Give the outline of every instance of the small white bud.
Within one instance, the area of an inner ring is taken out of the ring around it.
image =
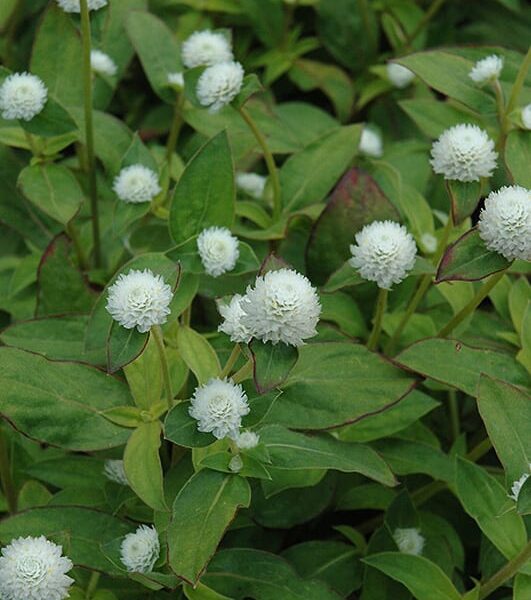
[[[219,313],[224,319],[223,323],[219,325],[218,330],[230,336],[231,341],[237,343],[248,343],[252,337],[249,330],[242,322],[242,317],[245,313],[241,307],[241,302],[244,297],[239,294],[235,294],[231,299],[229,303],[218,302],[217,304]]]
[[[474,66],[469,73],[469,77],[476,83],[483,86],[486,83],[497,80],[499,77],[503,68],[504,60],[503,58],[496,55],[492,55],[476,62]]]
[[[121,485],[128,486],[129,484],[125,473],[123,460],[119,460],[107,459],[104,464],[104,473],[107,478],[112,481]]]
[[[263,196],[267,178],[261,175],[254,173],[236,173],[236,184],[239,189],[246,194],[251,197],[258,200],[262,198]]]
[[[390,82],[397,88],[402,89],[408,86],[412,82],[416,75],[409,69],[397,63],[389,62],[387,64],[387,75]]]
[[[421,555],[425,544],[425,539],[417,528],[396,528],[393,534],[393,538],[399,549],[402,553],[414,555]]]
[[[233,61],[233,56],[230,42],[222,33],[218,33],[207,30],[195,32],[184,41],[181,50],[181,57],[184,65],[188,68],[192,68],[200,66],[208,66],[219,63]]]
[[[244,70],[240,63],[236,62],[225,62],[216,64],[206,68],[199,78],[196,91],[197,97],[201,105],[208,108],[210,113],[216,113],[231,102],[239,93],[243,84]]]
[[[92,72],[93,71],[98,74],[112,76],[116,75],[117,71],[117,66],[109,55],[97,49],[92,49],[90,55]]]
[[[57,4],[66,12],[71,13],[80,13],[80,0],[57,0]],[[88,7],[89,11],[92,10],[97,10],[107,5],[107,0],[87,0]]]
[[[136,203],[149,202],[162,191],[159,184],[157,174],[152,170],[140,164],[136,164],[123,168],[115,178],[113,184],[113,189],[119,198],[126,203]]]
[[[10,74],[4,81],[0,87],[0,110],[4,119],[9,120],[13,120],[20,119],[25,121],[29,121],[43,110],[47,100],[47,88],[39,77],[25,72]]]
[[[216,277],[233,270],[239,257],[239,239],[232,235],[229,229],[221,227],[211,227],[202,231],[197,239],[197,247],[203,265],[207,274]]]
[[[134,533],[127,534],[121,544],[121,560],[129,572],[147,573],[151,572],[159,556],[160,550],[160,545],[157,532],[155,527],[149,527],[145,525],[140,525]]]
[[[371,157],[378,158],[383,155],[383,144],[381,136],[378,132],[371,128],[365,126],[362,131],[360,139],[359,150],[361,153]]]

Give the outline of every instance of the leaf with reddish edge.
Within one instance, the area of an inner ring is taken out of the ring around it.
[[[264,343],[256,339],[251,341],[249,347],[251,352],[253,363],[253,375],[255,384],[258,391],[262,394],[267,392],[280,385],[285,381],[298,359],[298,351],[296,347],[281,343],[273,345],[272,343]]]
[[[436,283],[447,281],[477,281],[506,268],[511,264],[503,256],[495,252],[488,250],[480,236],[477,228],[472,228],[447,248],[439,265],[436,277]]]
[[[455,224],[460,224],[469,216],[474,212],[479,202],[481,195],[481,182],[463,182],[452,180],[447,182],[447,187],[451,202],[452,216]]]
[[[309,276],[317,285],[322,285],[332,273],[341,267],[350,256],[349,246],[354,242],[354,235],[365,225],[377,220],[398,220],[400,215],[371,176],[358,168],[352,168],[345,174],[333,192],[324,211],[314,225],[307,248],[306,257]]]
[[[267,272],[280,270],[285,268],[289,269],[292,267],[282,258],[273,253],[269,253],[263,261],[260,266],[259,272],[259,276],[264,276]]]

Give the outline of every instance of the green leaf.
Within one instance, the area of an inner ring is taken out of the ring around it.
[[[258,78],[255,74],[245,75],[240,92],[232,102],[231,105],[236,108],[239,108],[245,105],[245,104],[250,97],[257,93],[265,91]]]
[[[128,481],[134,492],[149,506],[155,510],[162,511],[168,511],[164,496],[162,468],[159,453],[161,442],[161,424],[157,421],[141,424],[132,434],[127,443],[124,453],[124,466]]]
[[[531,478],[527,478],[524,482],[522,486],[519,491],[517,498],[517,504],[516,508],[519,515],[527,515],[531,514]],[[528,473],[527,469],[525,473]]]
[[[447,576],[439,566],[424,557],[396,552],[384,552],[363,558],[363,562],[381,571],[390,577],[405,585],[417,600],[461,600],[461,596]]]
[[[117,322],[113,320],[111,324],[107,341],[107,368],[110,373],[114,373],[140,355],[146,346],[149,337],[149,333],[139,333],[136,328],[128,329],[122,326]]]
[[[516,575],[514,580],[513,591],[513,600],[526,600],[531,594],[531,576],[520,573]]]
[[[125,406],[121,407],[114,407],[100,412],[105,418],[114,423],[123,427],[135,428],[144,423],[140,409],[134,406]]]
[[[212,347],[205,337],[189,327],[185,326],[181,326],[178,330],[177,337],[177,346],[183,360],[196,377],[200,385],[205,383],[210,379],[219,376],[221,369],[217,355]]]
[[[213,435],[208,433],[199,432],[197,428],[198,424],[197,420],[191,417],[189,413],[190,402],[180,402],[169,411],[166,417],[164,425],[165,439],[169,440],[177,445],[192,448],[199,448],[208,446],[212,444],[216,441]]]
[[[264,343],[258,340],[253,340],[249,346],[252,356],[254,381],[257,389],[260,393],[264,393],[282,384],[288,376],[296,363],[298,358],[298,353],[297,348],[292,346],[281,343],[273,345],[272,343]]]
[[[529,373],[531,373],[531,301],[528,300],[527,306],[523,318],[520,336],[522,349],[517,353],[516,359],[526,368]]]
[[[170,232],[176,244],[180,244],[197,235],[204,229],[212,226],[231,227],[234,217],[235,190],[234,179],[234,170],[231,152],[226,132],[222,131],[205,144],[187,165],[177,185],[171,201],[169,222]]]
[[[42,111],[29,121],[19,120],[20,126],[25,130],[32,134],[43,137],[54,137],[76,131],[76,124],[71,115],[56,101],[50,97],[47,101]]]
[[[518,130],[514,130],[509,133],[506,141],[505,160],[510,171],[514,179],[514,183],[523,186],[527,188],[531,188],[531,176],[529,166],[531,162],[531,145],[528,132]]]
[[[160,360],[155,340],[150,337],[142,354],[133,361],[124,367],[124,373],[136,405],[141,408],[148,410],[160,400],[162,391],[162,373]]]
[[[253,29],[262,43],[269,47],[277,47],[281,42],[284,35],[284,13],[282,0],[239,0],[244,13],[250,20]]]
[[[320,317],[321,321],[330,321],[337,324],[341,331],[352,337],[364,337],[368,334],[364,316],[355,300],[349,295],[343,292],[339,292],[334,294],[321,294],[320,297],[322,310]]]
[[[332,273],[323,285],[323,292],[328,293],[333,293],[346,287],[350,287],[362,284],[366,281],[361,276],[357,270],[350,265],[347,260],[341,267]]]
[[[452,205],[452,214],[454,223],[457,225],[461,223],[475,211],[481,196],[481,182],[462,182],[455,180],[450,180],[447,184]]]
[[[169,564],[175,573],[189,583],[194,583],[198,580],[215,551],[226,529],[234,518],[239,507],[248,507],[251,499],[249,486],[245,479],[234,475],[228,475],[204,469],[194,475],[180,491],[173,505],[172,519],[168,528]]]

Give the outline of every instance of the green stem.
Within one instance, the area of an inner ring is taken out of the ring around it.
[[[17,510],[17,494],[12,475],[10,456],[9,455],[7,441],[4,433],[0,428],[0,481],[7,503],[8,509],[10,514],[15,514]]]
[[[159,325],[154,325],[151,329],[157,348],[161,365],[162,372],[168,408],[171,408],[173,397],[172,389],[164,343],[162,331]]]
[[[383,318],[387,304],[388,290],[386,289],[380,288],[378,296],[374,319],[373,328],[366,347],[373,352],[377,347],[381,331]]]
[[[269,149],[265,138],[250,115],[244,107],[240,107],[239,111],[242,117],[249,127],[254,135],[262,150],[264,158],[270,177],[273,189],[273,217],[274,221],[277,221],[281,213],[281,195],[280,182],[277,168],[273,156]]]
[[[173,119],[167,141],[166,148],[166,159],[168,167],[168,176],[171,181],[171,175],[172,161],[180,131],[183,123],[182,114],[182,108],[184,101],[184,93],[179,93],[175,103]]]
[[[223,369],[220,374],[220,379],[223,379],[229,376],[239,356],[240,352],[240,346],[237,342],[233,348],[231,353]]]
[[[455,442],[458,438],[460,433],[460,429],[459,408],[457,400],[456,392],[454,389],[450,389],[448,393],[448,406],[450,415],[450,419],[452,436],[452,440]]]
[[[454,329],[472,313],[487,296],[492,289],[500,280],[505,275],[507,268],[492,275],[487,282],[482,285],[470,302],[466,305],[438,332],[437,337],[444,337],[451,333]]]
[[[36,145],[33,135],[29,132],[25,130],[24,129],[24,133],[29,146],[32,154],[34,157],[39,156],[39,152]]]
[[[240,383],[245,380],[252,376],[253,372],[253,364],[252,360],[250,360],[233,375],[232,379],[234,383]]]
[[[413,42],[416,38],[440,9],[446,0],[434,0],[427,11],[422,18],[418,23],[414,30],[409,34],[407,34],[403,44],[402,43],[401,49],[410,49]]]
[[[65,228],[68,235],[72,241],[75,249],[79,264],[82,270],[88,270],[88,262],[76,228],[72,221],[67,223]]]
[[[495,92],[499,126],[500,130],[500,135],[498,139],[498,150],[502,158],[504,157],[506,140],[508,132],[508,123],[504,95],[498,78],[493,83],[493,88]]]
[[[466,456],[467,460],[474,462],[476,462],[486,454],[489,452],[492,447],[492,443],[488,437],[479,442],[474,448],[470,450]]]
[[[509,99],[506,108],[506,113],[507,115],[511,113],[517,105],[518,99],[526,78],[528,70],[531,66],[531,47],[527,53],[525,58],[521,65],[514,84],[513,85]]]
[[[84,99],[85,134],[86,142],[87,164],[87,171],[91,209],[91,215],[93,238],[94,260],[96,268],[101,266],[101,249],[98,207],[96,172],[94,146],[92,84],[92,74],[90,57],[91,47],[91,39],[90,20],[87,0],[80,0],[83,61]]]
[[[85,595],[86,600],[90,600],[96,591],[99,583],[100,577],[100,572],[93,571],[89,580]]]
[[[517,556],[509,561],[498,571],[483,584],[481,585],[478,596],[479,600],[483,600],[515,575],[521,567],[525,565],[527,561],[531,559],[531,542],[530,540]]]

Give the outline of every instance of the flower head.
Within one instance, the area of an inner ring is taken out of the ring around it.
[[[521,186],[506,186],[490,193],[480,214],[478,226],[480,236],[484,241],[488,249],[503,255],[508,261],[517,258],[524,260],[531,260],[531,191]]]
[[[66,12],[75,13],[80,13],[80,0],[57,0],[58,5]],[[92,10],[97,10],[107,5],[108,0],[87,0],[88,7],[89,11]]]
[[[231,342],[242,343],[247,343],[251,340],[251,335],[248,329],[242,322],[241,317],[245,314],[241,306],[241,302],[244,297],[239,294],[235,294],[231,299],[229,303],[218,302],[218,309],[220,314],[224,319],[223,323],[219,325],[218,330],[230,336]]]
[[[239,257],[238,239],[231,234],[229,229],[220,227],[210,227],[202,231],[197,239],[197,247],[201,260],[206,272],[213,277],[217,277],[226,272],[233,270]]]
[[[113,285],[109,287],[106,309],[119,324],[128,329],[136,327],[139,332],[143,333],[149,331],[152,326],[165,323],[170,312],[169,305],[172,299],[172,288],[164,282],[162,276],[153,274],[148,268],[143,271],[131,269],[127,274],[120,274]]]
[[[236,185],[242,192],[255,199],[261,199],[263,196],[267,178],[256,173],[236,173]]]
[[[167,79],[169,84],[174,86],[180,89],[184,88],[184,76],[182,72],[171,72],[173,73],[168,73]]]
[[[437,238],[432,234],[427,232],[422,235],[420,241],[423,248],[427,253],[432,254],[436,251],[438,243]]]
[[[359,151],[365,155],[377,158],[383,156],[383,143],[380,134],[370,127],[364,127],[361,134],[359,146]]]
[[[68,590],[74,580],[65,574],[73,568],[72,561],[66,557],[62,556],[62,547],[48,540],[43,536],[38,537],[20,537],[14,540],[2,549],[0,559],[0,597],[4,600],[62,600],[68,597]]]
[[[393,534],[393,538],[401,553],[416,555],[421,555],[425,543],[425,539],[417,528],[396,528]]]
[[[129,486],[129,483],[125,473],[123,460],[117,460],[107,459],[104,464],[104,473],[107,478],[112,481],[121,485]]]
[[[469,73],[469,77],[477,84],[482,85],[491,81],[498,79],[503,67],[504,59],[496,55],[491,55],[476,62],[474,66]]]
[[[152,170],[140,164],[136,164],[123,168],[115,178],[113,184],[113,189],[121,200],[128,203],[136,203],[149,202],[162,191],[161,190],[156,173]]]
[[[376,221],[364,227],[355,237],[357,244],[349,246],[353,257],[348,261],[350,265],[359,270],[360,275],[365,279],[376,282],[379,287],[385,289],[390,289],[393,283],[398,284],[406,277],[407,272],[413,268],[415,261],[417,249],[414,239],[404,226],[392,221]]]
[[[243,82],[244,72],[243,68],[239,62],[225,62],[223,63],[218,63],[206,68],[199,78],[196,91],[197,97],[201,105],[208,108],[211,113],[217,112],[230,103],[239,93]]]
[[[245,430],[247,431],[240,432],[236,438],[235,441],[238,448],[243,450],[255,448],[258,444],[260,440],[260,436],[256,433],[251,431]]]
[[[511,490],[511,494],[508,494],[509,498],[517,502],[522,488],[527,480],[531,475],[530,473],[524,473],[520,478],[512,483]],[[531,462],[528,467],[531,469]]]
[[[521,117],[523,126],[527,129],[531,129],[531,103],[530,103],[523,108],[521,112]]]
[[[415,74],[409,69],[397,63],[388,62],[386,67],[387,69],[387,75],[390,82],[396,87],[400,89],[407,87],[411,83],[415,77]]]
[[[430,162],[435,172],[444,175],[445,179],[456,180],[463,182],[479,181],[480,177],[489,177],[496,167],[497,153],[494,149],[494,142],[488,137],[487,133],[475,125],[467,124],[460,124],[445,130],[434,143],[431,150],[432,158]]]
[[[0,109],[2,112],[2,117],[7,120],[21,119],[27,121],[29,121],[43,110],[47,100],[47,88],[39,77],[26,72],[10,74],[4,81],[0,87]]]
[[[121,560],[129,572],[147,573],[151,572],[159,556],[160,550],[160,545],[158,535],[155,527],[149,527],[145,525],[140,525],[134,533],[127,534],[124,538],[121,545]]]
[[[187,68],[192,68],[200,66],[210,66],[219,63],[233,61],[233,55],[230,41],[221,33],[213,32],[209,30],[195,32],[183,42],[181,50],[181,57],[184,64]]]
[[[94,72],[103,75],[114,76],[117,72],[117,66],[109,55],[97,49],[92,49],[90,56],[91,67]]]
[[[276,271],[269,271],[263,276],[257,277],[254,287],[248,286],[246,294],[240,303],[245,314],[241,318],[241,322],[250,332],[252,336],[266,342],[270,341],[274,344],[281,342],[291,345],[298,346],[304,344],[304,340],[316,335],[316,328],[321,310],[321,306],[317,292],[305,276],[293,270],[284,268]]]
[[[247,396],[240,384],[235,384],[230,380],[222,380],[217,378],[210,380],[205,384],[196,388],[194,392],[188,414],[198,421],[198,431],[202,432],[211,433],[218,439],[222,439],[226,437],[236,438],[241,424],[241,417],[249,413]]]

